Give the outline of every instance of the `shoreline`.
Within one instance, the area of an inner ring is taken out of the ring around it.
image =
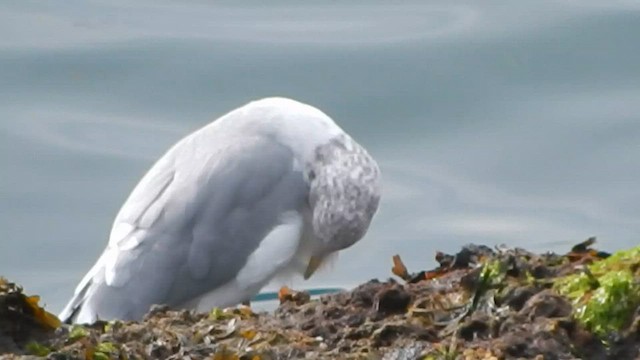
[[[26,296],[15,284],[0,280],[0,359],[20,359],[29,356],[43,356],[53,359],[130,359],[134,358],[249,359],[347,358],[352,359],[632,359],[640,357],[640,246],[611,254],[593,249],[595,239],[591,238],[573,247],[567,254],[537,254],[518,248],[491,248],[480,245],[467,245],[454,255],[436,253],[439,268],[409,273],[399,256],[393,257],[391,264],[394,277],[384,281],[372,280],[351,290],[310,299],[309,293],[281,289],[279,307],[273,312],[254,312],[248,307],[214,309],[207,314],[183,310],[173,311],[163,306],[156,306],[139,322],[110,321],[84,326],[59,324],[56,317],[37,306],[38,298]]]

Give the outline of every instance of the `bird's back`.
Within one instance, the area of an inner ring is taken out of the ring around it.
[[[62,319],[80,322],[92,322],[97,319],[139,319],[154,304],[180,305],[232,280],[264,237],[279,223],[279,215],[289,211],[299,211],[305,206],[308,189],[301,173],[294,169],[294,156],[290,149],[268,138],[253,135],[246,137],[241,134],[226,134],[228,137],[200,138],[201,133],[196,133],[184,139],[155,164],[134,190],[121,209],[114,223],[108,247],[76,290],[76,294],[61,314]]]

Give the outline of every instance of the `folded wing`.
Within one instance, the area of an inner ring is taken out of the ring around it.
[[[180,305],[233,281],[240,275],[245,284],[253,286],[272,276],[294,256],[303,228],[302,212],[307,205],[308,186],[299,170],[294,167],[294,156],[290,149],[265,137],[235,138],[231,136],[215,138],[201,136],[196,132],[176,145],[150,169],[128,198],[115,220],[108,245],[97,262],[77,287],[75,294],[60,316],[64,320],[78,322],[92,322],[98,319],[140,319],[153,304]],[[262,262],[247,261],[266,238],[273,250],[254,255]],[[243,301],[246,295],[239,291],[235,302]],[[253,281],[247,277],[262,277]],[[250,269],[243,269],[248,262]]]

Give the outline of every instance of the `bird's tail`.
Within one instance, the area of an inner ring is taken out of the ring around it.
[[[89,271],[82,279],[76,288],[72,297],[65,307],[63,309],[58,316],[61,321],[68,324],[76,323],[79,319],[79,314],[83,309],[83,307],[91,291],[90,291],[93,286],[94,279],[104,268],[102,259],[104,255],[104,253]],[[95,314],[88,316],[82,316],[81,322],[93,322],[97,319]]]

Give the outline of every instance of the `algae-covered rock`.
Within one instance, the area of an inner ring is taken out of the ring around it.
[[[565,295],[573,301],[575,317],[589,329],[600,335],[605,335],[610,332],[621,330],[633,322],[633,314],[640,305],[640,246],[628,250],[618,252],[607,258],[589,265],[577,273],[558,279],[554,287],[559,293]]]
[[[34,355],[43,355],[46,351],[46,347],[38,345],[37,340],[46,338],[56,329],[60,326],[60,322],[55,315],[49,313],[38,305],[39,300],[39,296],[28,296],[24,294],[22,288],[0,276],[0,354],[7,352],[24,353],[34,353]]]
[[[574,246],[567,254],[536,254],[523,249],[469,245],[456,254],[437,253],[438,268],[411,273],[398,255],[393,258],[392,272],[401,279],[384,281],[372,280],[351,290],[315,298],[306,293],[284,288],[278,294],[281,304],[274,312],[257,313],[245,306],[227,309],[213,309],[207,313],[171,310],[166,306],[155,306],[141,322],[115,321],[86,325],[62,326],[53,332],[56,322],[33,307],[33,299],[23,294],[16,298],[15,290],[5,291],[9,299],[21,298],[19,317],[6,317],[0,309],[0,325],[9,324],[11,329],[27,328],[40,330],[21,334],[9,349],[0,347],[0,358],[15,358],[27,354],[57,359],[252,359],[579,359],[635,359],[640,357],[640,307],[637,294],[640,249],[636,248],[611,255],[593,250],[594,238]]]

